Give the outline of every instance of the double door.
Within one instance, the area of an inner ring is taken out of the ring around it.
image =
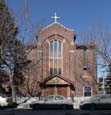
[[[44,89],[43,94],[44,92],[44,96],[53,95],[61,95],[65,97],[67,97],[67,86],[48,86]]]

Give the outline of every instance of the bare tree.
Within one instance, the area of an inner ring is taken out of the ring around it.
[[[109,29],[108,26],[102,25],[104,24],[99,23],[96,27],[89,28],[89,29],[81,33],[80,35],[82,39],[82,41],[81,39],[82,43],[87,45],[88,44],[92,42],[95,42],[96,46],[96,50],[98,54],[99,57],[100,55],[103,60],[102,66],[103,64],[107,65],[105,64],[111,64],[111,44],[110,46],[111,42],[111,34]]]
[[[21,29],[20,36],[19,36],[21,41],[23,45],[23,49],[27,52],[25,52],[26,59],[27,59],[29,63],[25,65],[22,69],[22,73],[24,77],[23,83],[18,86],[18,88],[19,92],[23,94],[23,95],[30,96],[34,96],[40,93],[39,80],[39,78],[37,74],[38,74],[37,72],[38,64],[39,60],[37,60],[36,59],[33,63],[33,60],[28,56],[34,51],[32,50],[37,50],[34,52],[37,52],[38,46],[38,42],[37,44],[38,40],[36,36],[40,33],[38,32],[42,29],[43,23],[43,21],[36,23],[38,24],[33,25],[31,21],[31,19],[29,15],[29,8],[28,1],[26,0],[24,2],[23,16],[21,16],[21,20],[19,20],[19,25]],[[35,58],[37,59],[37,55],[35,55]],[[28,36],[27,34],[28,32]]]
[[[16,91],[15,87],[17,83],[18,86],[18,82],[20,84],[23,80],[23,75],[21,69],[25,67],[25,66],[31,61],[27,60],[27,56],[31,50],[32,49],[27,47],[27,41],[26,43],[27,38],[26,34],[27,30],[27,25],[23,24],[25,28],[23,29],[25,30],[21,32],[24,34],[20,34],[17,38],[18,30],[18,28],[16,23],[15,22],[15,18],[9,10],[6,5],[4,0],[0,0],[0,32],[0,63],[1,67],[5,65],[5,72],[9,77],[9,78],[11,89],[13,100],[14,103],[16,100]],[[2,69],[3,71],[3,68]]]
[[[10,13],[6,5],[4,0],[0,0],[0,15],[1,13],[0,18],[0,59],[1,65],[6,65],[6,68],[8,68],[7,74],[9,75],[11,88],[12,90],[12,96],[14,97],[15,94],[14,89],[15,91],[13,80],[13,71],[12,73],[13,67],[14,59],[12,55],[13,55],[15,51],[14,52],[15,43],[17,43],[16,36],[18,32],[18,28],[17,28],[15,23],[14,22],[14,18]],[[15,102],[14,99],[13,101]]]
[[[92,42],[95,43],[96,47],[95,48],[97,49],[95,49],[97,53],[97,61],[98,59],[97,67],[98,65],[100,69],[99,70],[102,74],[103,69],[104,70],[104,74],[107,76],[111,83],[111,78],[110,80],[108,76],[110,75],[111,77],[111,44],[110,46],[111,42],[111,35],[110,28],[108,26],[101,23],[99,23],[94,27],[90,28],[87,30],[81,33],[80,35],[82,39],[82,43],[87,45],[88,44]],[[110,71],[107,71],[108,70]],[[104,75],[103,76],[104,78]]]
[[[37,67],[38,69],[38,63],[36,59],[35,62],[32,62],[25,67],[24,69],[24,73],[25,79],[22,85],[19,87],[22,94],[26,96],[30,96],[28,97],[33,96],[39,96],[39,95],[41,91],[40,86],[39,87],[40,80],[38,76]]]

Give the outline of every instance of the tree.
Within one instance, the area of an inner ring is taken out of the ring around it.
[[[6,5],[4,0],[0,0],[0,15],[1,13],[0,18],[0,63],[2,68],[4,64],[5,65],[4,72],[5,70],[5,75],[6,73],[9,77],[9,78],[11,89],[13,100],[14,103],[16,100],[15,83],[17,84],[22,82],[23,76],[21,69],[26,65],[27,65],[28,61],[26,58],[26,56],[28,53],[26,49],[27,49],[26,45],[24,45],[22,41],[17,39],[17,37],[16,37],[18,33],[18,27],[16,27],[14,15],[13,17],[12,15],[9,11]],[[3,68],[0,69],[3,70]]]
[[[33,42],[37,42],[36,39],[32,39],[35,38],[34,29],[35,26],[29,24],[30,22],[30,20],[27,13],[28,13],[28,5],[26,0],[25,0],[24,15],[25,16],[21,16],[22,18],[21,22],[17,23],[22,25],[16,25],[15,22],[15,16],[12,15],[12,14],[7,7],[4,0],[0,0],[1,10],[0,10],[1,15],[0,20],[1,25],[0,26],[0,63],[2,66],[5,65],[5,75],[6,73],[9,77],[10,84],[12,93],[13,101],[14,103],[16,100],[16,92],[18,88],[24,81],[24,83],[29,82],[32,76],[28,76],[28,78],[24,77],[27,75],[25,74],[24,74],[27,70],[28,74],[30,74],[34,72],[35,69],[33,67],[33,63],[29,63],[31,62],[28,58],[29,53],[32,51],[33,47],[29,47]],[[32,85],[37,83],[38,80],[37,79],[33,79],[31,83]],[[30,37],[26,34],[30,32],[29,31],[32,32],[33,30],[33,33]],[[40,29],[41,24],[39,24],[40,26],[38,26],[38,33]],[[27,86],[28,90],[28,93],[31,94],[28,87],[29,83]],[[27,30],[30,28],[31,30]],[[30,68],[32,69],[30,70],[29,70]],[[19,27],[21,28],[18,28]],[[3,68],[2,69],[3,71]]]
[[[89,29],[84,32],[81,33],[82,41],[84,44],[88,44],[90,42],[95,42],[96,46],[96,50],[99,56],[101,56],[102,60],[103,60],[103,64],[101,65],[111,64],[111,45],[110,47],[111,41],[111,36],[110,29],[106,26],[100,23],[97,25],[95,26],[97,27],[93,27]]]
[[[111,36],[110,29],[108,28],[109,27],[104,25],[100,23],[97,25],[95,26],[97,27],[93,27],[84,32],[82,32],[81,36],[83,40],[82,42],[85,44],[88,44],[90,42],[95,42],[96,46],[97,58],[98,62],[97,65],[102,67],[100,68],[103,69],[104,69],[107,77],[108,77],[106,81],[108,81],[108,84],[110,79],[110,83],[111,85],[111,81],[110,77],[107,76],[111,75],[111,71],[110,67],[111,63],[111,44],[110,46],[111,42]],[[110,88],[111,90],[111,86],[110,84]],[[103,77],[105,77],[104,74]]]
[[[20,90],[22,94],[23,95],[31,97],[32,96],[39,96],[39,95],[41,91],[39,84],[40,82],[38,76],[37,70],[38,68],[38,63],[36,59],[35,62],[32,62],[25,67],[24,70],[25,78],[23,83],[19,88],[23,90]]]
[[[7,67],[9,71],[8,72],[9,77],[10,79],[10,83],[12,91],[12,96],[14,97],[15,94],[13,82],[13,74],[12,70],[13,66],[13,60],[14,58],[12,57],[14,50],[13,52],[14,48],[14,44],[17,40],[16,41],[16,37],[18,30],[18,29],[15,24],[14,21],[14,17],[11,16],[9,11],[6,5],[4,0],[0,0],[0,59],[1,65],[6,65],[5,71]],[[16,101],[14,100],[13,100],[14,102]]]
[[[40,60],[37,60],[37,55],[35,55],[36,60],[33,63],[33,59],[32,61],[30,57],[29,59],[29,55],[31,55],[31,58],[33,54],[33,50],[37,50],[34,52],[37,52],[38,48],[38,38],[36,37],[39,33],[43,26],[43,21],[41,21],[38,23],[34,25],[32,25],[31,18],[29,16],[29,10],[28,1],[26,0],[24,0],[24,9],[23,13],[24,12],[23,16],[21,16],[22,18],[19,23],[20,25],[21,30],[20,35],[21,36],[19,36],[22,43],[24,47],[23,49],[27,52],[25,52],[26,59],[27,59],[29,63],[27,64],[23,67],[22,68],[22,73],[24,77],[23,83],[17,87],[20,89],[18,89],[20,93],[26,96],[38,96],[36,95],[40,94],[40,90],[41,90],[39,86],[40,79],[39,79],[37,70],[38,68],[38,64]],[[30,33],[32,34],[28,34],[28,35],[27,37],[27,33]]]

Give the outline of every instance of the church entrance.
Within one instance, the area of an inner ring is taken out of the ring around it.
[[[45,87],[42,92],[44,96],[53,95],[61,95],[67,97],[68,97],[67,93],[68,89],[68,86],[64,86],[63,84],[63,86],[57,85],[48,85],[50,86],[45,86]]]
[[[65,97],[71,97],[71,91],[73,90],[74,92],[74,86],[71,81],[69,81],[60,76],[53,76],[49,78],[48,78],[45,80],[44,81],[41,85],[42,87],[42,93],[41,93],[43,97],[50,95],[61,95]]]

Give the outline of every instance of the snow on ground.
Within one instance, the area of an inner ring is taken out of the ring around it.
[[[4,98],[0,96],[0,106],[3,106],[1,107],[6,106],[8,105],[7,98]]]

